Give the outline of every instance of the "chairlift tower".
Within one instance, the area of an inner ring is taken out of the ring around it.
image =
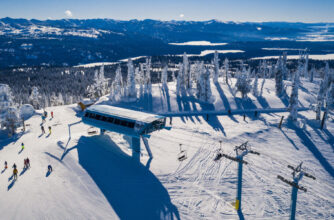
[[[286,183],[292,186],[291,203],[291,209],[290,220],[295,220],[296,207],[297,199],[297,194],[299,189],[305,192],[307,192],[307,189],[304,187],[299,185],[299,181],[301,180],[303,176],[310,178],[314,180],[316,179],[314,176],[308,173],[304,172],[304,171],[302,168],[302,163],[304,162],[302,162],[296,167],[294,167],[290,165],[287,166],[288,168],[293,170],[292,174],[293,178],[293,181],[289,181],[289,180],[279,175],[278,174],[277,178]]]
[[[238,162],[238,179],[237,192],[235,204],[235,208],[237,211],[241,211],[241,207],[242,189],[242,178],[243,164],[247,164],[249,163],[243,160],[243,158],[249,153],[259,155],[261,154],[257,152],[249,149],[248,148],[248,141],[238,146],[235,147],[236,157],[234,157],[224,154],[222,154],[222,156],[228,159]]]

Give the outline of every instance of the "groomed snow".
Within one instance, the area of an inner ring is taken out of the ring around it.
[[[267,78],[262,97],[249,96],[247,100],[242,100],[239,94],[235,94],[232,87],[225,85],[223,79],[219,79],[219,85],[211,85],[215,102],[211,104],[200,102],[192,97],[177,97],[175,91],[175,83],[168,83],[168,90],[162,90],[160,85],[153,85],[152,106],[144,98],[132,103],[117,103],[137,108],[150,109],[153,113],[230,109],[244,109],[247,117],[245,121],[242,115],[218,116],[210,116],[208,121],[199,116],[188,116],[173,118],[172,129],[152,133],[149,143],[154,159],[150,160],[146,151],[142,146],[140,163],[132,158],[129,138],[115,133],[108,133],[102,137],[97,134],[88,135],[88,131],[95,131],[81,122],[81,113],[72,105],[47,108],[47,112],[54,111],[54,119],[48,118],[45,127],[52,126],[52,135],[41,134],[40,124],[42,120],[38,114],[26,121],[27,131],[11,139],[0,140],[0,211],[2,219],[171,219],[221,219],[239,219],[238,215],[231,204],[235,201],[237,177],[237,163],[227,159],[222,159],[217,162],[213,161],[221,139],[223,153],[234,156],[234,146],[249,140],[249,145],[262,155],[248,155],[243,159],[249,163],[243,169],[242,213],[245,219],[289,219],[291,187],[276,178],[278,174],[292,180],[291,170],[286,165],[296,166],[302,161],[308,172],[316,176],[316,181],[304,177],[299,184],[307,188],[307,194],[299,190],[296,219],[334,219],[334,168],[333,138],[334,126],[332,112],[325,130],[319,130],[319,122],[315,121],[315,113],[311,111],[300,112],[300,122],[295,126],[284,121],[282,129],[276,128],[282,116],[287,117],[288,113],[259,114],[256,118],[252,112],[248,114],[247,109],[262,108],[280,108],[288,106],[287,99],[275,97],[275,85],[273,80]],[[315,101],[319,82],[312,83],[302,80],[300,94],[300,106],[308,106]],[[10,180],[13,162],[17,163],[19,174],[17,182]],[[180,151],[179,144],[187,151],[188,158],[182,162],[176,160]],[[26,156],[30,158],[31,168],[23,172],[23,160]],[[51,174],[47,174],[47,164],[52,164],[54,170]],[[5,160],[9,163],[9,170],[3,170],[2,166]],[[22,141],[26,148],[20,153]],[[285,82],[290,93],[291,83]]]

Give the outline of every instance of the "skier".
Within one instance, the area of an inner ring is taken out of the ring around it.
[[[44,115],[46,119],[47,117],[47,111],[44,110]]]
[[[30,162],[29,158],[26,158],[27,168],[30,168]]]
[[[44,115],[40,116],[42,117],[42,123],[45,123],[45,116]]]
[[[17,171],[16,166],[13,171],[13,174],[14,180],[17,180],[17,176],[18,170]]]
[[[41,125],[42,134],[45,134],[45,130],[43,125]]]
[[[16,164],[14,163],[12,167],[12,168],[16,169]]]
[[[49,134],[51,134],[51,126],[48,127],[49,131]]]
[[[7,163],[7,161],[4,162],[5,169],[7,169],[8,168]]]
[[[24,169],[27,169],[28,168],[27,161],[28,160],[24,159]]]
[[[51,118],[55,117],[53,115],[53,111],[51,111]]]
[[[48,171],[50,174],[53,170],[51,165],[48,165]]]
[[[22,149],[20,150],[24,150],[24,143],[21,143],[21,144]]]

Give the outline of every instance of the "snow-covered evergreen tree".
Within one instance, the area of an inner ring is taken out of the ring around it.
[[[161,77],[161,81],[163,88],[167,87],[168,73],[168,67],[167,65],[165,66],[164,67],[162,71]]]
[[[303,72],[303,66],[300,64],[297,71],[296,71],[292,85],[292,89],[289,101],[289,113],[290,111],[288,118],[293,121],[295,121],[297,120],[298,106],[298,92],[300,84],[300,78],[299,80],[300,74],[300,72]]]
[[[128,67],[127,84],[127,88],[126,90],[127,94],[126,94],[129,99],[133,99],[137,98],[137,93],[135,77],[134,67],[131,59],[129,59],[128,62],[127,67]]]
[[[152,94],[152,90],[151,73],[151,58],[146,58],[145,69],[146,70],[145,75],[145,93],[148,94]]]
[[[143,97],[144,93],[145,81],[144,66],[143,68],[144,64],[141,63],[140,66],[139,74],[138,78],[139,86],[139,97]]]
[[[268,68],[267,66],[267,62],[265,60],[261,62],[260,67],[260,72],[262,75],[263,80],[262,81],[261,85],[260,96],[262,96],[263,92],[264,85],[266,80]]]
[[[229,65],[229,60],[226,58],[225,58],[224,63],[225,81],[227,85],[228,83],[228,79]]]
[[[253,86],[252,90],[253,94],[255,97],[258,96],[258,75],[255,71],[255,76],[253,84]]]
[[[29,101],[35,109],[40,109],[41,106],[40,101],[41,103],[41,98],[42,98],[40,94],[39,93],[38,88],[34,86],[33,88],[32,86],[32,91],[30,97],[29,96]]]
[[[176,87],[176,92],[178,95],[182,93],[182,92],[185,88],[186,84],[184,74],[184,69],[183,71],[184,66],[183,64],[179,64],[179,69],[177,78]]]
[[[316,75],[316,71],[314,67],[315,66],[313,66],[310,72],[309,77],[310,82],[313,82],[314,78],[315,73]]]
[[[94,79],[94,83],[91,85],[87,87],[87,89],[88,97],[92,99],[96,99],[104,95],[108,92],[108,82],[106,78],[105,80],[104,73],[104,67],[103,65],[100,67],[100,71],[95,71]]]
[[[210,102],[212,94],[211,89],[210,77],[210,73],[209,69],[203,67],[205,66],[203,64],[201,67],[201,73],[199,74],[199,78],[197,82],[197,86],[196,93],[197,98],[205,102]]]
[[[219,60],[218,51],[216,51],[215,50],[213,63],[214,67],[213,75],[212,79],[213,77],[213,82],[216,83],[218,82],[219,72]]]
[[[281,96],[283,94],[284,90],[283,75],[284,75],[283,72],[284,71],[283,62],[282,58],[280,57],[277,62],[276,66],[275,77],[275,88],[276,94],[277,96]]]
[[[186,89],[190,89],[192,85],[190,72],[189,63],[188,57],[186,53],[185,52],[183,56],[183,60],[182,69],[183,73],[182,76],[183,74],[185,84],[184,85]]]
[[[112,93],[110,94],[110,98],[112,101],[116,101],[116,102],[121,100],[124,94],[123,93],[123,81],[122,77],[121,68],[119,65],[116,70],[116,73],[115,78],[112,84]]]
[[[325,86],[324,80],[321,80],[318,93],[317,96],[316,114],[316,120],[320,120],[321,114],[321,109],[323,105],[325,94],[325,88],[324,84]]]
[[[19,118],[19,114],[18,109],[17,109],[13,100],[14,98],[11,91],[10,87],[6,84],[0,84],[0,129],[6,129],[8,132],[9,136],[13,135],[15,132],[15,130],[19,124],[20,119]]]
[[[240,74],[238,74],[237,79],[236,85],[237,91],[240,91],[242,95],[242,99],[243,97],[244,99],[251,90],[251,79],[247,76],[249,76],[249,70],[246,70],[244,67]]]

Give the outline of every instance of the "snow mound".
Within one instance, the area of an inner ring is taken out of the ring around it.
[[[35,111],[32,105],[28,104],[25,104],[21,106],[19,110],[20,114],[20,117],[24,119],[25,120],[29,119],[31,117],[35,114]]]

